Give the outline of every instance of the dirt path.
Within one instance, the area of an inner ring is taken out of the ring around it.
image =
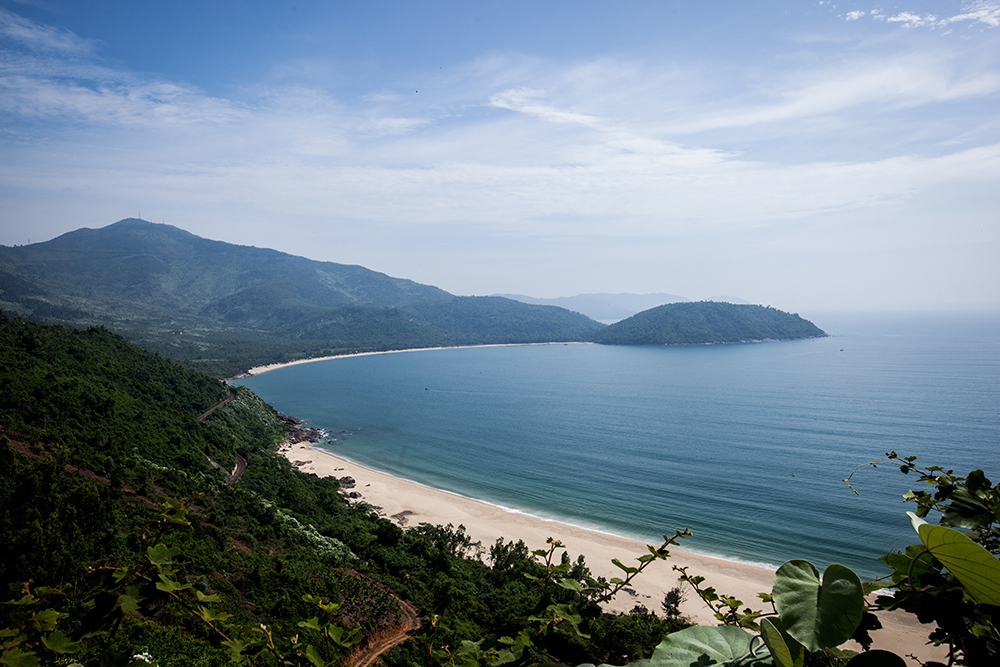
[[[385,653],[402,643],[416,634],[422,626],[419,614],[413,605],[393,595],[399,604],[403,614],[401,625],[381,632],[375,635],[367,645],[348,656],[347,663],[349,667],[367,667],[377,661]]]

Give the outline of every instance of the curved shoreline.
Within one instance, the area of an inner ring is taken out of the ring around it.
[[[503,343],[460,346],[451,346],[433,347],[363,352],[302,359],[250,368],[246,372],[227,379],[237,379],[255,376],[271,371],[291,366],[323,361],[368,356],[413,352],[477,348],[504,347],[543,345],[562,345],[579,344],[584,345],[596,343],[581,341],[568,341],[564,342],[518,343]]]
[[[597,343],[589,341],[553,341],[549,342],[523,343],[503,343],[468,345],[460,345],[361,352],[300,359],[291,361],[253,367],[224,381],[256,376],[271,371],[287,367],[309,363],[339,359],[411,352],[502,347],[557,345],[603,345],[603,343]],[[824,334],[799,338],[779,339],[753,339],[725,342],[655,344],[651,346],[664,347],[677,347],[691,345],[724,345],[781,342],[800,340],[810,340],[831,337],[831,334]]]
[[[579,524],[565,518],[545,516],[445,489],[380,470],[342,455],[331,452],[320,443],[295,443],[302,445],[301,449],[319,453],[336,459],[343,464],[375,476],[384,476],[402,485],[411,485],[429,493],[441,494],[455,498],[459,502],[467,502],[485,505],[507,515],[524,517],[529,521],[568,527],[569,529],[606,536],[610,539],[625,540],[640,545],[649,544],[640,537],[620,534],[604,528]],[[670,551],[676,549],[694,557],[701,557],[732,564],[736,566],[753,568],[772,574],[779,568],[775,564],[748,561],[722,555],[674,547]],[[316,473],[311,464],[301,471]],[[379,508],[375,503],[369,503]]]
[[[364,502],[375,508],[378,513],[406,527],[427,523],[437,525],[463,525],[473,541],[481,544],[486,558],[490,546],[499,538],[510,540],[523,539],[530,549],[544,549],[549,536],[561,540],[572,558],[583,554],[595,576],[615,577],[622,573],[610,563],[614,557],[627,564],[634,558],[648,553],[645,542],[614,534],[544,518],[492,504],[390,475],[332,453],[307,442],[285,443],[278,449],[299,471],[320,476],[352,477],[355,485],[342,491],[361,494],[352,502]],[[657,563],[637,581],[635,597],[623,594],[608,607],[615,612],[627,612],[639,602],[655,612],[665,593],[677,584],[677,577],[670,565],[696,566],[699,574],[709,570],[733,580],[714,583],[721,591],[731,592],[752,605],[757,592],[770,590],[774,571],[763,567],[671,548],[671,559],[664,563]],[[705,624],[714,620],[703,603],[689,600],[683,612]]]
[[[320,476],[353,477],[355,485],[342,491],[359,493],[355,501],[370,504],[381,515],[405,527],[421,524],[464,526],[472,541],[480,545],[482,558],[488,561],[489,547],[498,540],[523,540],[529,549],[545,549],[548,537],[561,541],[572,558],[583,555],[594,576],[609,578],[621,575],[621,571],[610,562],[616,557],[627,565],[648,551],[644,542],[608,533],[538,517],[391,476],[314,446],[308,442],[286,442],[279,446],[279,452],[302,472]],[[654,563],[636,581],[631,590],[627,589],[605,608],[613,613],[626,613],[639,603],[653,612],[660,612],[660,604],[667,592],[679,585],[673,566],[690,568],[690,574],[704,576],[707,584],[726,594],[742,600],[742,605],[767,610],[756,594],[770,591],[774,572],[763,567],[672,548],[668,561]],[[914,616],[904,613],[879,613],[884,629],[873,634],[875,647],[893,651],[900,655],[915,654],[925,661],[946,659],[946,652],[924,645],[930,628],[919,623]],[[698,625],[713,625],[717,623],[712,613],[685,584],[680,584],[687,597],[681,606],[682,614]]]

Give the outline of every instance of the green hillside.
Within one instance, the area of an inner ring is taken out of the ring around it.
[[[410,305],[405,310],[462,344],[566,342],[571,341],[588,341],[604,326],[583,315],[553,306],[529,305],[501,297],[456,297],[448,302],[429,302]]]
[[[126,665],[138,653],[172,666],[229,664],[233,642],[244,648],[243,664],[302,664],[337,664],[357,654],[355,648],[332,640],[331,628],[357,634],[358,648],[403,629],[410,640],[381,659],[388,667],[453,665],[448,653],[466,640],[490,642],[525,625],[527,616],[576,597],[570,589],[546,584],[553,575],[590,581],[582,560],[548,572],[520,541],[474,546],[461,528],[420,526],[405,531],[366,504],[348,505],[335,479],[299,473],[273,450],[285,430],[272,409],[244,387],[202,421],[198,417],[230,396],[230,389],[218,381],[136,347],[104,328],[76,329],[32,323],[0,314],[0,580],[11,604],[0,605],[3,665],[38,665],[28,653],[44,658],[41,664]],[[554,634],[535,657],[600,664],[621,655],[646,655],[676,623],[648,614],[607,616],[590,606],[586,623],[589,639],[574,632]],[[242,457],[247,467],[233,486],[228,473]],[[260,643],[265,628],[275,653]],[[342,606],[323,608],[319,597]],[[57,651],[78,646],[72,656]]]
[[[713,302],[669,303],[643,312],[609,326],[594,337],[595,342],[613,345],[660,345],[733,343],[770,340],[786,340],[827,336],[812,323],[794,314],[790,314],[770,307]]]
[[[338,353],[463,344],[586,340],[604,325],[559,307],[544,309],[505,299],[459,298],[435,287],[391,277],[363,267],[316,261],[275,251],[208,240],[171,226],[127,219],[100,229],[80,229],[44,243],[18,247],[0,247],[0,308],[34,320],[78,327],[107,326],[139,345],[221,378],[255,365]]]

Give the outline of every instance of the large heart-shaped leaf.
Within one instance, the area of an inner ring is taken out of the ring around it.
[[[690,667],[690,665],[732,665],[749,654],[752,636],[740,628],[729,626],[714,627],[710,626],[696,626],[672,633],[655,649],[649,661],[649,667]]]
[[[743,660],[748,657],[753,636],[740,628],[729,626],[714,627],[710,626],[694,626],[668,635],[654,650],[650,659],[631,662],[628,667],[686,667],[716,665],[722,667],[759,664],[755,661]],[[593,667],[593,664],[584,664],[577,667]],[[761,657],[769,657],[765,651]],[[612,667],[603,663],[600,667]]]
[[[826,569],[821,582],[818,570],[806,560],[791,560],[782,565],[776,573],[772,593],[775,606],[782,620],[786,632],[812,652],[837,646],[848,639],[860,623],[865,610],[863,587],[858,575],[844,565],[832,564]]]
[[[912,524],[928,551],[956,577],[972,598],[979,603],[1000,606],[1000,560],[983,547],[956,530],[943,526],[929,524],[912,513],[908,512]]]

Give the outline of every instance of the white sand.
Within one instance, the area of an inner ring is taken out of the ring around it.
[[[490,546],[499,538],[523,540],[530,549],[545,549],[547,537],[562,541],[573,560],[582,553],[594,576],[619,577],[623,573],[610,562],[616,557],[626,565],[636,565],[635,558],[648,552],[645,544],[637,541],[504,510],[495,506],[426,487],[381,473],[302,443],[284,444],[279,451],[303,471],[321,476],[352,477],[357,481],[353,490],[363,495],[360,500],[378,508],[381,514],[409,527],[422,523],[463,525],[470,538],[481,543],[487,558]],[[756,593],[770,591],[774,572],[763,568],[672,549],[670,559],[652,563],[635,582],[634,593],[623,592],[607,607],[611,611],[628,611],[637,604],[661,614],[660,604],[667,592],[679,584],[672,565],[689,567],[689,574],[705,576],[704,586],[713,586],[720,593],[734,596],[753,608],[766,610]],[[884,629],[875,633],[875,647],[893,651],[900,655],[913,654],[924,660],[946,660],[946,651],[925,646],[930,627],[919,624],[912,615],[900,614],[880,614]],[[685,584],[681,584],[688,598],[681,606],[682,614],[697,624],[716,625],[711,611]]]
[[[566,343],[524,343],[502,344],[492,344],[469,346],[454,346],[442,347],[414,348],[399,350],[377,351],[309,358],[286,362],[254,367],[246,371],[246,375],[255,376],[267,372],[290,366],[329,360],[378,355],[439,350],[468,348],[469,347],[501,347],[539,345],[593,344],[578,342],[568,342]]]

